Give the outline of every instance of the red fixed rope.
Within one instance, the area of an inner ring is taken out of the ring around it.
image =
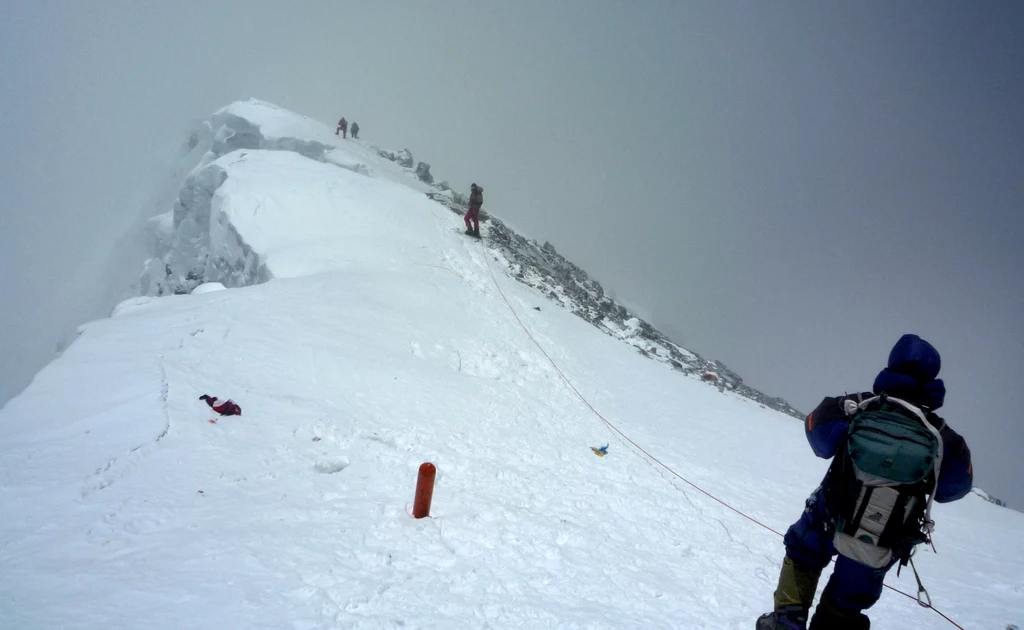
[[[742,517],[779,536],[784,537],[782,533],[736,508],[685,478],[634,441],[600,413],[583,395],[567,377],[556,363],[535,338],[512,306],[499,284],[489,263],[488,255],[485,251],[484,256],[486,265],[493,282],[506,305],[528,337],[549,362],[560,377],[587,408],[608,427],[648,458],[673,476],[714,501]],[[933,611],[954,626],[960,630],[966,630],[946,615],[934,607],[928,606]],[[883,584],[884,587],[916,602],[918,598],[912,595],[887,584]]]

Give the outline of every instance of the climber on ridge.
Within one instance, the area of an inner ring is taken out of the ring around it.
[[[468,210],[464,217],[466,228],[466,234],[475,237],[480,238],[479,223],[479,214],[483,201],[483,188],[474,183],[471,186],[471,192],[468,203]]]

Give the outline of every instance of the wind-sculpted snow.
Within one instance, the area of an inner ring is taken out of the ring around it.
[[[200,163],[184,182],[172,212],[150,221],[155,255],[146,264],[141,283],[143,294],[160,295],[188,293],[202,282],[220,282],[229,287],[248,286],[275,277],[266,264],[268,252],[252,245],[252,232],[263,229],[251,223],[247,235],[240,232],[237,222],[239,212],[265,213],[256,223],[265,225],[267,207],[289,215],[291,225],[304,224],[316,233],[315,225],[325,217],[300,212],[311,207],[300,193],[292,196],[289,191],[296,190],[289,167],[301,159],[328,164],[314,176],[332,180],[340,167],[359,176],[397,181],[413,191],[435,190],[419,180],[416,172],[379,156],[380,148],[354,141],[341,140],[320,123],[258,100],[238,102],[218,111],[190,137],[190,144],[207,146]],[[266,193],[259,201],[233,191],[249,191],[248,183],[221,190],[229,177],[246,179],[252,161],[270,163],[266,168],[257,167],[263,180],[252,189]],[[358,200],[362,213],[377,214],[379,199]],[[310,234],[309,248],[324,250],[323,234]],[[232,214],[222,211],[225,203],[234,208],[249,205],[253,207]],[[359,190],[343,181],[336,182],[332,190]],[[305,242],[288,236],[290,247],[301,248]],[[277,245],[264,239],[260,245],[272,248]],[[317,167],[303,164],[296,171],[308,170]],[[280,156],[266,157],[263,153],[280,152]],[[408,152],[397,154],[395,159],[404,159]],[[288,235],[291,228],[285,227],[279,234]],[[320,190],[319,181],[308,190]],[[282,178],[278,169],[287,174]]]
[[[335,270],[377,246],[365,237],[384,226],[387,218],[406,208],[430,208],[434,205],[423,195],[402,186],[365,176],[356,170],[314,161],[289,151],[239,150],[224,156],[196,171],[183,188],[174,216],[173,234],[167,239],[168,249],[150,267],[150,294],[187,293],[203,282],[219,282],[228,287],[242,287],[272,279]],[[419,245],[418,240],[405,243],[411,249]]]
[[[251,100],[233,104],[217,112],[211,117],[210,124],[215,134],[211,152],[218,157],[239,149],[257,149],[291,151],[314,160],[321,160],[325,152],[334,148],[331,134],[322,124],[262,101]]]
[[[160,246],[157,257],[149,261],[142,282],[143,292],[150,294],[186,293],[203,282],[220,282],[230,287],[246,286],[267,278],[261,272],[260,258],[242,239],[235,228],[220,210],[220,204],[214,202],[218,191],[229,176],[224,163],[214,162],[192,173],[183,185],[173,212],[171,225],[163,225],[172,232],[157,239]]]

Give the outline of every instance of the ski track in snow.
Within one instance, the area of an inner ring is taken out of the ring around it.
[[[257,286],[126,302],[112,319],[88,324],[77,341],[0,412],[0,506],[0,628],[423,628],[632,628],[749,629],[770,603],[783,551],[779,538],[688,487],[604,426],[564,383],[545,352],[586,398],[623,432],[687,479],[776,529],[794,521],[828,463],[812,458],[799,422],[650,361],[510,277],[503,256],[451,229],[457,216],[408,189],[424,190],[409,174],[362,145],[335,140],[333,131],[269,105],[249,102],[229,111],[257,122],[265,140],[299,139],[338,147],[327,166],[285,151],[252,150],[223,158],[227,174],[211,224],[228,225],[257,252],[273,280]],[[973,497],[936,509],[938,554],[918,553],[918,566],[937,606],[967,628],[1003,628],[1024,618],[1024,516]],[[950,628],[938,616],[888,591],[871,613],[875,629]],[[431,519],[410,518],[416,472],[422,461],[433,461],[438,471]],[[244,415],[216,419],[199,395],[234,398]],[[907,573],[888,582],[913,592]],[[595,457],[589,447],[611,444],[607,457]],[[519,325],[520,319],[544,350],[539,350]]]

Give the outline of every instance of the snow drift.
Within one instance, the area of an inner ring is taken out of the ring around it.
[[[183,187],[175,209],[152,223],[159,250],[146,268],[149,295],[122,302],[111,318],[85,325],[78,340],[0,412],[0,628],[748,628],[769,605],[783,551],[780,539],[684,484],[611,432],[563,381],[562,374],[615,426],[687,479],[777,530],[793,522],[827,464],[813,458],[794,419],[637,353],[630,343],[640,324],[617,329],[622,340],[606,334],[513,277],[514,267],[500,251],[458,233],[458,222],[447,208],[426,198],[427,185],[368,145],[336,139],[329,128],[262,102],[232,104],[211,118],[207,152]],[[974,496],[936,509],[938,555],[922,549],[917,562],[936,605],[967,628],[1001,628],[1024,619],[1023,516]],[[872,611],[875,629],[947,628],[945,620],[889,591]],[[417,467],[429,459],[439,468],[431,519],[409,517]],[[245,415],[218,419],[198,397],[207,394],[237,400]],[[888,582],[913,593],[913,578],[891,574]],[[189,292],[201,284],[218,282],[227,290]],[[608,444],[609,455],[595,458],[590,447]]]

